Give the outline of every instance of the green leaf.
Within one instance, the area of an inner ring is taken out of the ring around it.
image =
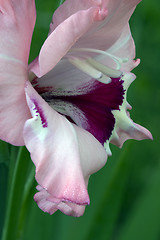
[[[30,156],[26,148],[24,147],[17,148],[13,147],[13,154],[11,154],[10,169],[9,174],[7,199],[6,208],[6,212],[4,225],[2,237],[2,240],[15,240],[21,239],[20,236],[22,226],[20,221],[23,220],[23,215],[22,211],[26,211],[24,209],[27,197],[28,196],[26,190],[27,187],[25,187],[27,182],[28,177],[30,177],[30,171],[32,176],[34,174],[31,172],[31,168],[33,164],[30,158]],[[29,178],[29,182],[30,180],[32,184],[33,185],[34,180]],[[17,149],[19,149],[18,156],[17,155]],[[30,191],[30,186],[28,190]],[[14,157],[17,156],[17,159]]]
[[[4,221],[5,210],[6,204],[6,203],[7,185],[8,183],[8,170],[9,160],[10,150],[10,146],[9,144],[5,142],[0,140],[0,236],[1,238],[2,229]]]
[[[149,178],[148,185],[148,186],[135,206],[126,223],[120,233],[120,237],[116,239],[121,240],[136,240],[134,239],[141,240],[157,240],[159,239],[160,231],[160,165],[154,172],[152,178]]]
[[[5,163],[0,163],[0,240],[1,238],[2,230],[3,226],[5,213],[6,201],[7,188],[8,180],[8,168]]]

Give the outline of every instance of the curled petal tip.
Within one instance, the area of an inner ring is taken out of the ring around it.
[[[53,198],[47,191],[40,186],[39,190],[40,191],[35,194],[34,199],[38,205],[43,211],[48,213],[51,215],[57,211],[58,210],[62,211],[65,214],[70,216],[79,217],[83,215],[85,208],[85,206],[83,205],[78,205],[75,203],[62,201],[58,199]]]
[[[140,63],[140,59],[139,58],[135,60],[134,61],[134,67],[137,67]]]
[[[149,131],[148,138],[148,139],[153,140],[153,137],[151,133]]]
[[[150,134],[149,139],[152,140],[153,140],[153,137],[151,133],[149,131]]]
[[[153,140],[153,137],[150,131],[143,127],[137,124],[134,125],[138,126],[139,129],[142,134],[142,139],[148,139]]]

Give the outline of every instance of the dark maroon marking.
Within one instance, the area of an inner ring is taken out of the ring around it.
[[[33,102],[35,106],[36,107],[32,110],[36,110],[36,113],[38,113],[37,115],[36,116],[38,116],[38,115],[39,114],[40,116],[43,128],[47,128],[48,126],[48,124],[42,109],[41,108],[38,104],[36,100],[34,99],[32,99]]]
[[[40,95],[44,93],[53,91],[53,87],[48,86],[44,87],[40,87],[38,83],[38,78],[36,77],[31,81],[33,82],[31,82],[34,88]]]
[[[84,129],[88,131],[96,137],[98,141],[104,144],[105,141],[110,138],[114,127],[115,121],[114,116],[111,111],[114,110],[119,110],[119,106],[122,105],[123,101],[124,90],[122,85],[123,81],[119,78],[114,78],[110,83],[106,84],[100,82],[94,79],[93,82],[81,87],[80,92],[84,92],[83,89],[88,89],[88,92],[86,94],[74,95],[71,96],[67,95],[57,96],[53,95],[53,90],[45,92],[42,96],[48,103],[53,102],[57,99],[70,103],[71,103],[81,110],[84,114],[87,120],[87,126],[85,119],[82,118],[81,125]],[[72,122],[78,124],[75,117],[65,116]],[[66,93],[73,93],[73,91],[69,91]],[[41,88],[39,93],[42,94]],[[37,89],[38,90],[39,86]]]

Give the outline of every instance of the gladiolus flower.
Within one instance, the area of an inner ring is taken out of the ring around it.
[[[148,130],[133,122],[128,115],[127,109],[131,108],[126,99],[127,89],[136,76],[129,72],[139,64],[139,60],[135,60],[135,48],[128,23],[130,17],[140,0],[66,0],[56,11],[53,15],[53,20],[50,26],[49,34],[41,49],[38,57],[28,66],[28,58],[31,39],[36,17],[34,0],[0,0],[0,101],[0,135],[1,139],[18,146],[25,145],[31,154],[32,159],[36,167],[36,179],[39,184],[34,198],[40,208],[44,211],[52,214],[58,209],[68,215],[79,216],[83,214],[86,205],[90,202],[87,190],[89,176],[103,167],[107,160],[107,156],[111,154],[109,147],[109,142],[121,147],[124,141],[130,138],[139,140],[152,137]]]

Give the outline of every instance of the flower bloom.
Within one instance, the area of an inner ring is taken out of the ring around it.
[[[111,154],[109,147],[109,142],[121,147],[125,140],[132,138],[139,140],[152,137],[148,130],[133,122],[130,118],[127,110],[131,108],[126,99],[127,89],[136,76],[129,72],[139,64],[139,60],[135,60],[135,48],[128,23],[130,17],[140,0],[67,0],[54,13],[48,37],[44,43],[37,58],[28,66],[28,59],[31,39],[36,17],[35,5],[34,0],[0,0],[0,117],[0,138],[15,145],[25,145],[31,154],[32,159],[36,167],[36,179],[38,183],[37,192],[34,197],[39,207],[44,211],[52,214],[58,209],[68,215],[79,216],[83,214],[86,205],[90,202],[87,190],[89,176],[103,167],[107,160],[107,156]]]

